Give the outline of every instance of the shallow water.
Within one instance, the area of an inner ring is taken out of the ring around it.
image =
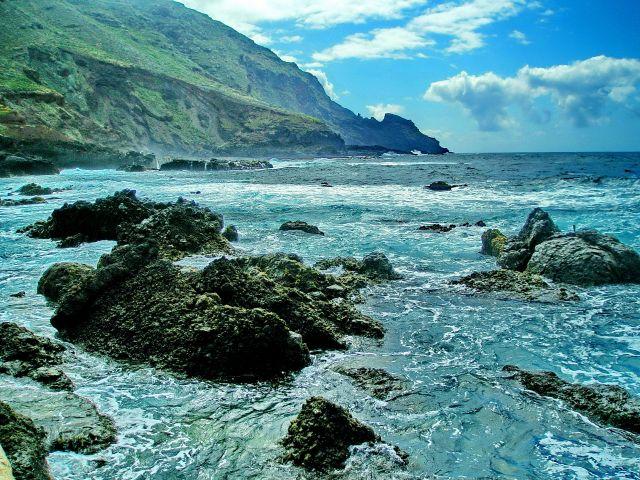
[[[457,228],[446,234],[416,231],[424,222],[473,223],[481,219],[508,234],[516,233],[533,207],[546,208],[562,230],[593,228],[613,235],[640,251],[640,154],[514,154],[502,155],[392,156],[374,159],[273,160],[275,169],[255,172],[169,173],[65,170],[59,177],[0,179],[1,196],[28,182],[73,189],[54,194],[48,204],[0,209],[0,321],[13,321],[52,337],[56,331],[48,324],[52,311],[35,292],[37,280],[50,263],[61,261],[80,261],[93,264],[114,245],[109,242],[87,244],[75,249],[57,249],[51,241],[30,239],[15,233],[17,228],[47,217],[51,210],[67,201],[92,200],[123,188],[135,188],[141,196],[169,202],[182,195],[225,215],[226,222],[237,225],[241,236],[238,246],[249,253],[296,252],[309,262],[337,255],[361,256],[373,250],[385,251],[405,279],[368,289],[363,311],[383,321],[388,331],[383,343],[354,339],[351,350],[314,355],[313,364],[288,381],[277,385],[232,385],[181,379],[147,368],[134,368],[76,349],[66,370],[78,389],[117,421],[119,443],[92,457],[56,452],[48,458],[56,479],[131,479],[312,478],[277,459],[282,452],[277,443],[306,398],[320,394],[349,408],[353,414],[373,427],[384,439],[410,453],[409,467],[399,468],[395,455],[383,446],[357,448],[340,478],[495,478],[640,479],[640,440],[597,424],[551,400],[528,393],[501,375],[502,365],[515,364],[523,368],[552,370],[571,381],[615,383],[640,396],[640,286],[611,286],[579,290],[582,300],[574,304],[536,304],[467,296],[447,282],[471,271],[493,268],[494,260],[479,255],[481,227]],[[386,403],[372,398],[331,369],[344,364],[382,367],[409,380],[408,394]],[[325,238],[278,230],[280,223],[298,218],[320,226]],[[469,185],[449,192],[432,192],[421,187],[437,179]],[[0,376],[0,390],[15,380]],[[25,298],[8,297],[21,289],[28,292]],[[194,258],[185,263],[206,264],[206,259]],[[320,187],[321,180],[335,185],[331,188]]]

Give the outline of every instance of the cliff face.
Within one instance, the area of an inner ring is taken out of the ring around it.
[[[5,0],[0,2],[0,15],[6,28],[0,29],[0,59],[4,64],[0,74],[0,135],[22,138],[88,141],[120,148],[146,149],[161,153],[203,155],[218,153],[254,154],[283,151],[290,153],[331,153],[341,151],[345,144],[372,144],[405,150],[416,149],[436,153],[442,152],[437,141],[421,134],[411,123],[394,116],[381,122],[359,117],[330,100],[315,77],[280,59],[272,52],[223,24],[171,0]]]

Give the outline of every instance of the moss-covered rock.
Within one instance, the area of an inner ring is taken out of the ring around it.
[[[388,258],[381,252],[371,252],[360,260],[353,257],[338,257],[321,260],[315,264],[315,267],[321,270],[328,270],[332,268],[341,267],[346,271],[360,275],[372,281],[395,280],[401,279],[403,277],[396,272]],[[347,282],[353,284],[354,278],[346,278]]]
[[[17,193],[27,196],[39,196],[54,194],[54,190],[48,187],[43,187],[35,183],[30,183],[24,185],[17,190]]]
[[[0,207],[5,207],[22,206],[29,205],[46,203],[46,199],[42,197],[30,197],[32,198],[14,199],[0,199]]]
[[[529,372],[508,364],[503,369],[526,388],[544,396],[555,398],[563,401],[570,407],[601,423],[635,433],[640,435],[640,399],[631,395],[624,389],[616,385],[600,384],[586,386],[568,382],[559,378],[554,372]]]
[[[337,366],[335,371],[352,379],[353,383],[360,388],[367,391],[374,397],[382,400],[387,399],[394,394],[398,394],[404,390],[406,382],[402,379],[391,374],[385,370],[380,368],[363,367],[351,368],[343,366]]]
[[[343,467],[349,455],[349,446],[370,442],[376,442],[381,439],[370,427],[357,420],[345,409],[321,397],[311,397],[305,402],[299,414],[290,424],[287,436],[281,441],[287,451],[283,459],[308,470],[315,470],[323,472]]]
[[[234,225],[230,225],[226,227],[222,233],[222,236],[231,242],[237,242],[239,239],[239,235],[237,227]]]
[[[29,418],[17,413],[6,403],[0,401],[0,442],[13,469],[13,474],[17,480],[52,480],[46,460],[46,456],[48,452],[45,442],[46,435],[43,429],[36,426]]]
[[[483,233],[481,238],[482,242],[481,254],[497,257],[502,253],[507,237],[501,233],[499,229],[489,229],[484,232]]]
[[[453,282],[454,284],[463,285],[477,292],[485,294],[494,294],[500,297],[529,301],[551,302],[562,301],[579,301],[578,295],[564,288],[553,285],[538,275],[510,270],[499,269],[490,271],[472,273]]]
[[[59,390],[69,390],[73,388],[72,382],[58,366],[63,362],[62,354],[65,348],[60,344],[34,334],[29,330],[16,324],[7,322],[0,324],[0,373],[21,377],[27,376],[51,388]]]

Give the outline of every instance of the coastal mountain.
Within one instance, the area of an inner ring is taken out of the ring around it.
[[[440,153],[444,151],[436,140],[421,134],[412,122],[389,114],[381,121],[359,117],[330,99],[316,78],[227,26],[171,0],[0,0],[0,13],[4,27],[0,32],[0,135],[28,141],[76,142],[98,144],[120,149],[150,150],[156,153],[203,156],[213,153],[256,154],[282,151],[305,153],[336,153],[344,150],[345,145],[377,145],[390,149]]]

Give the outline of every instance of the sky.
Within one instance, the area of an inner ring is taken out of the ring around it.
[[[457,152],[596,151],[640,151],[640,0],[180,0],[185,4],[229,25],[319,78],[330,97],[357,113],[381,119],[387,111],[412,119],[421,131],[439,139],[443,145]]]

